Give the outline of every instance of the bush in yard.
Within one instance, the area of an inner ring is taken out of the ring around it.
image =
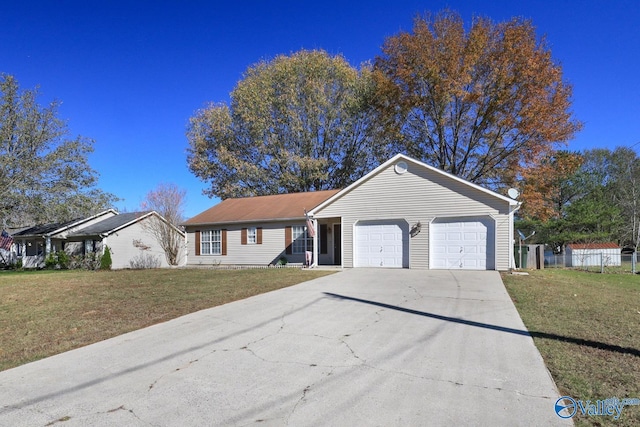
[[[159,268],[161,263],[158,257],[142,252],[130,260],[130,269],[148,269]]]
[[[45,269],[68,269],[70,261],[69,257],[65,251],[59,251],[54,253],[50,253],[45,260]]]
[[[69,257],[68,265],[69,269],[73,270],[82,268],[82,263],[83,257],[79,255],[73,255]]]
[[[83,256],[79,255],[69,257],[68,265],[70,269],[96,270],[100,267],[100,263],[101,259],[94,253],[90,253]]]
[[[54,269],[57,267],[58,261],[56,254],[52,253],[49,253],[45,260],[45,268],[48,269]]]
[[[69,256],[64,250],[57,253],[57,262],[60,269],[68,269],[69,267]]]
[[[101,258],[100,261],[100,269],[103,270],[110,270],[112,266],[112,260],[109,247],[105,245],[104,253]]]
[[[84,256],[83,263],[83,267],[82,268],[89,270],[98,270],[100,266],[100,257],[95,253],[89,253]]]

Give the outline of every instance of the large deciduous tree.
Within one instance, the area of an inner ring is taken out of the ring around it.
[[[640,244],[640,159],[631,148],[619,147],[612,151],[608,149],[597,149],[585,151],[585,173],[597,180],[600,187],[604,189],[608,203],[619,208],[621,219],[617,234],[620,243],[634,246],[637,250]]]
[[[523,205],[518,214],[521,218],[544,220],[557,219],[562,217],[565,209],[571,202],[583,196],[586,190],[585,185],[578,172],[584,158],[578,153],[566,151],[554,151],[543,157],[537,166],[527,168],[522,171],[522,180],[521,184],[522,192],[521,198]]]
[[[387,133],[397,141],[398,149],[427,163],[476,183],[494,186],[503,184],[512,185],[523,167],[534,165],[557,144],[568,141],[580,127],[570,112],[572,87],[563,80],[561,66],[553,60],[544,40],[538,40],[531,22],[517,19],[496,24],[487,19],[476,18],[467,31],[460,15],[446,10],[434,17],[416,17],[412,32],[402,32],[385,40],[382,55],[375,60],[374,69],[376,111]]]
[[[57,117],[58,102],[53,102],[44,108],[37,103],[38,90],[21,90],[16,79],[12,75],[2,74],[0,78],[0,216],[7,225],[15,227],[37,223],[63,221],[91,214],[111,206],[118,198],[95,188],[98,175],[89,165],[87,157],[93,150],[93,141],[83,137],[69,138],[69,133],[65,123]]]
[[[360,177],[388,155],[379,139],[373,138],[367,108],[372,85],[370,68],[354,69],[342,56],[331,56],[323,51],[301,51],[288,56],[279,56],[271,61],[259,62],[248,69],[231,94],[231,104],[213,104],[199,111],[191,118],[187,133],[189,141],[188,158],[189,168],[196,176],[210,184],[205,194],[222,198],[342,188]]]
[[[614,150],[604,149],[585,150],[578,158],[576,153],[561,152],[546,161],[538,168],[530,170],[531,174],[526,176],[523,197],[525,201],[521,215],[526,220],[518,222],[517,227],[537,231],[535,238],[537,242],[551,244],[554,249],[558,250],[568,243],[582,243],[614,241],[625,246],[637,246],[640,239],[640,160],[635,152],[630,148],[620,147]],[[574,161],[580,159],[581,166],[572,174],[564,175],[575,167]]]

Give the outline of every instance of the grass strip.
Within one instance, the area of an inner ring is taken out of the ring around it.
[[[594,401],[615,397],[620,398],[640,398],[640,277],[636,275],[612,275],[560,269],[531,271],[529,276],[503,274],[503,281],[561,393],[583,401]],[[640,426],[640,406],[626,406],[619,421],[607,416],[583,416],[579,411],[573,419],[578,426]]]

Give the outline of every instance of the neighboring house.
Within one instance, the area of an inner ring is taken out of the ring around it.
[[[57,252],[63,250],[70,254],[84,254],[84,247],[77,243],[73,243],[67,244],[67,235],[83,227],[89,226],[119,214],[115,210],[110,209],[86,218],[80,218],[65,222],[57,223],[52,223],[30,227],[13,234],[14,244],[13,251],[16,255],[15,259],[21,260],[24,268],[34,268],[43,267],[46,256],[50,253]]]
[[[567,263],[567,267],[603,266],[621,266],[621,250],[620,246],[614,243],[595,243],[577,244],[573,243],[567,245],[565,250]]]
[[[162,221],[166,223],[165,219],[155,212],[136,212],[119,214],[114,210],[108,210],[87,218],[61,223],[49,224],[27,228],[13,235],[16,259],[21,260],[24,268],[42,267],[48,254],[64,250],[68,255],[86,255],[90,253],[103,254],[106,245],[110,248],[113,269],[129,268],[131,260],[143,255],[157,259],[160,267],[168,267],[164,252],[156,238],[149,230],[148,224],[154,221]],[[182,243],[180,244],[179,265],[185,262],[184,245],[185,233],[173,226]]]
[[[312,266],[335,265],[346,267],[374,267],[444,269],[507,270],[513,267],[513,215],[519,206],[518,202],[403,155],[396,155],[345,189],[234,199],[228,199],[183,223],[187,233],[188,265],[257,265],[276,264],[283,256],[290,263],[303,265],[306,252],[311,252]],[[311,221],[305,222],[305,209]],[[308,224],[314,229],[311,233]]]

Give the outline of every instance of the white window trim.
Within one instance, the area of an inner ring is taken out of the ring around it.
[[[200,240],[200,254],[203,255],[218,256],[222,254],[222,230],[218,229],[213,230],[207,230],[201,231]],[[214,244],[219,244],[217,245],[218,251],[214,250],[215,247]],[[205,240],[205,236],[210,237]]]
[[[250,227],[248,228],[247,229],[247,244],[257,244],[257,227]]]
[[[307,227],[304,225],[293,225],[292,228],[292,254],[304,254],[308,251],[313,251],[313,238],[309,237]],[[304,243],[306,240],[306,244]]]

